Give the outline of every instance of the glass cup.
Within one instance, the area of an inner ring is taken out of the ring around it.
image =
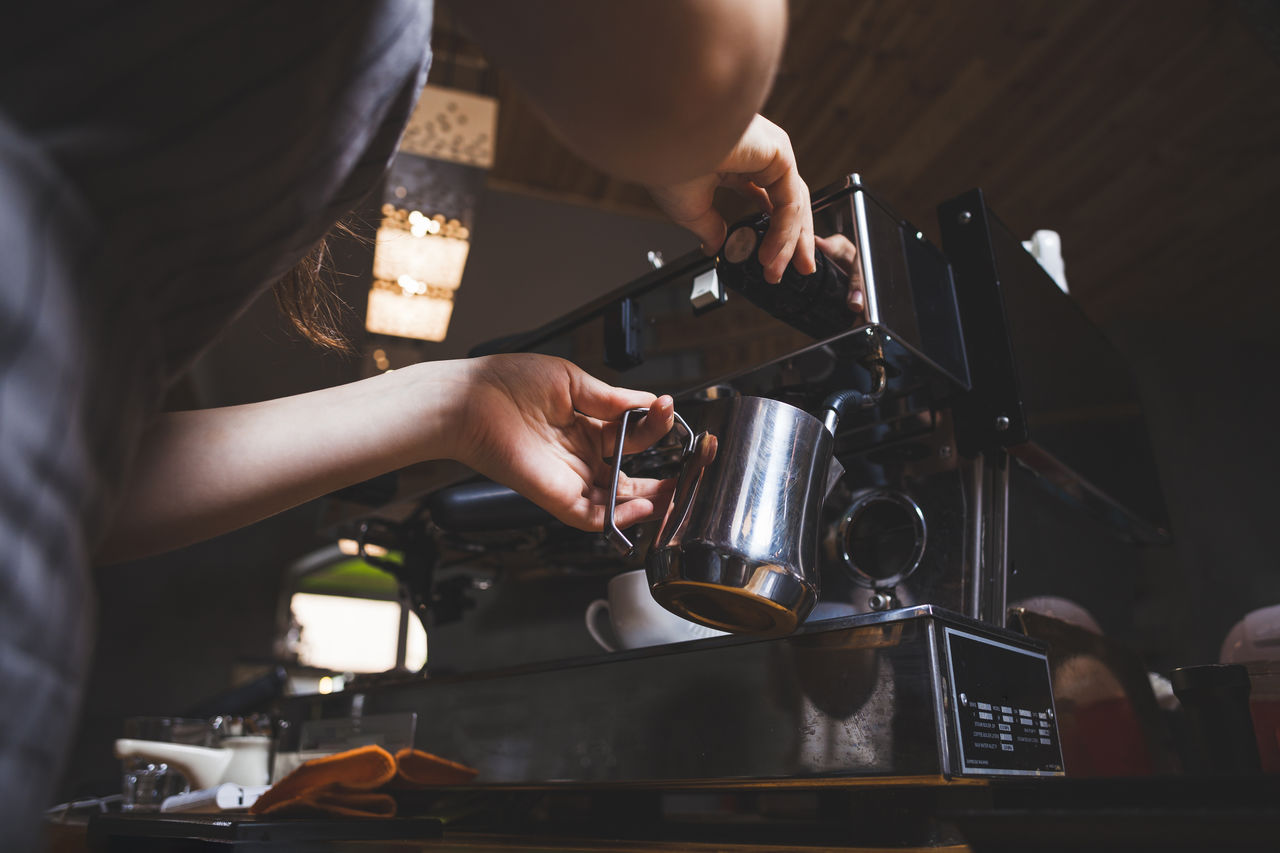
[[[165,798],[189,791],[189,781],[177,770],[164,763],[142,758],[122,759],[122,811],[133,812],[158,811]],[[132,739],[176,743],[207,747],[215,745],[215,728],[209,720],[166,717],[133,717],[125,719],[123,736]]]

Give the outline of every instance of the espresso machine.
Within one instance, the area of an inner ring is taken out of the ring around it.
[[[1134,547],[1167,539],[1161,500],[1137,395],[1108,343],[991,211],[977,189],[940,205],[941,249],[867,190],[856,173],[814,195],[815,232],[845,240],[856,249],[845,268],[822,256],[817,273],[764,283],[753,252],[768,223],[757,219],[734,226],[715,260],[692,252],[535,331],[487,345],[479,352],[534,352],[563,357],[609,383],[674,396],[681,426],[654,447],[615,463],[630,476],[678,477],[676,495],[664,520],[602,535],[569,530],[518,496],[451,463],[429,463],[333,497],[326,520],[334,532],[405,551],[398,575],[428,626],[431,649],[426,672],[371,680],[339,694],[283,699],[280,751],[304,749],[310,729],[363,716],[416,715],[415,745],[477,767],[475,786],[741,787],[1064,775],[1065,771],[1046,643],[1005,627],[1010,603],[1040,595],[1068,596],[1112,623],[1126,619],[1123,572]],[[665,608],[726,634],[610,653],[597,650],[583,630],[582,610],[617,573],[641,568]],[[865,293],[865,310],[854,313],[844,299],[851,282]]]

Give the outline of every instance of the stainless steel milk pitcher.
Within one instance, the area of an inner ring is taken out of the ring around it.
[[[708,402],[703,408],[703,430],[694,436],[681,418],[679,423],[689,434],[673,499],[645,560],[651,594],[663,606],[686,619],[721,630],[775,635],[790,633],[805,619],[818,599],[818,537],[821,509],[831,481],[835,428],[841,407],[858,392],[843,392],[827,399],[825,421],[784,402],[758,397],[728,397]],[[606,525],[607,536],[628,554],[634,546],[613,522],[620,459],[615,459],[614,482]],[[633,410],[623,415],[617,447],[622,447],[630,419],[647,410]]]

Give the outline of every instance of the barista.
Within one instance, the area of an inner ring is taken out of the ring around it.
[[[386,167],[427,70],[431,5],[407,0],[327,5],[236,0],[213,4],[83,2],[27,8],[22,25],[0,31],[0,543],[0,824],[13,850],[31,846],[70,737],[89,654],[92,597],[88,566],[172,548],[235,528],[346,485],[423,459],[452,457],[521,492],[570,525],[598,531],[602,526],[608,423],[630,406],[652,406],[633,443],[637,449],[668,431],[672,400],[609,386],[564,361],[524,354],[420,365],[352,384],[285,399],[223,409],[157,415],[162,389],[237,315],[370,190]],[[757,114],[777,67],[786,23],[782,1],[693,0],[621,5],[572,0],[532,4],[468,0],[454,12],[575,152],[620,178],[647,184],[663,209],[715,251],[726,229],[710,202],[720,184],[744,191],[773,213],[773,226],[759,253],[770,281],[777,281],[789,261],[804,273],[814,268],[809,198],[784,132]],[[655,480],[625,480],[617,520],[625,526],[652,514],[666,487]]]

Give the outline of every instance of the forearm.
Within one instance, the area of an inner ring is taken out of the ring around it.
[[[161,415],[147,431],[119,501],[111,530],[96,555],[99,562],[112,562],[179,547],[246,525],[337,489],[427,458],[445,458],[455,453],[452,425],[465,398],[463,372],[457,361],[421,364],[344,386],[256,404]]]
[[[713,171],[762,105],[775,74],[785,35],[785,3],[780,0],[650,0],[640,3],[599,2],[595,0],[550,0],[533,4],[468,0],[451,6],[471,34],[499,67],[509,72],[562,139],[581,156],[617,177],[648,184],[667,184]]]

